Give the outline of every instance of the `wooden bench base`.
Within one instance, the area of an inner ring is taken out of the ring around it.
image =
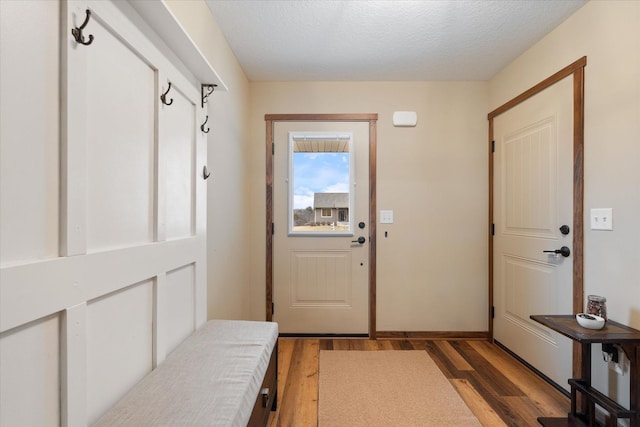
[[[261,388],[260,392],[257,397],[255,405],[248,424],[248,427],[266,426],[269,417],[270,411],[275,411],[277,408],[277,371],[278,349],[277,342],[271,357]]]

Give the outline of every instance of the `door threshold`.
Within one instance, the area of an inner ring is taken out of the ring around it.
[[[358,334],[354,333],[352,334],[346,333],[347,334],[324,333],[280,333],[278,337],[289,338],[369,338],[369,334]]]

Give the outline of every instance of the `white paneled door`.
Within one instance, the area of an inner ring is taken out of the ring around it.
[[[338,334],[368,334],[369,210],[369,122],[279,122],[274,125],[274,194],[273,287],[274,319],[283,333]]]
[[[494,157],[494,303],[495,309],[494,338],[557,383],[566,387],[566,378],[571,377],[572,348],[569,340],[531,320],[528,316],[539,314],[566,314],[572,312],[573,274],[572,242],[573,232],[573,93],[572,77],[568,77],[495,118],[494,123],[495,152]]]

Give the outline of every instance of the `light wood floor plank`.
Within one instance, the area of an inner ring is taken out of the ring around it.
[[[279,407],[278,426],[313,426],[317,424],[318,371],[318,363],[319,345],[318,340],[295,340],[294,349],[292,353],[282,398]]]
[[[392,350],[394,349],[392,345],[390,340],[377,340],[378,348],[380,350]]]
[[[337,339],[333,340],[333,350],[350,350],[350,340],[346,339]]]
[[[364,350],[372,351],[376,351],[380,349],[376,340],[372,340],[366,339],[367,340],[363,340],[363,344]]]
[[[468,381],[464,379],[454,379],[450,381],[467,405],[483,426],[493,426],[498,427],[506,425],[495,411],[482,397]]]

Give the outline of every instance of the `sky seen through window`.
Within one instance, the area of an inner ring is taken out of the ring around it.
[[[345,193],[349,192],[349,153],[337,153],[333,152],[327,153],[318,152],[306,153],[293,153],[293,201],[294,209],[304,209],[308,207],[313,207],[314,193]]]

